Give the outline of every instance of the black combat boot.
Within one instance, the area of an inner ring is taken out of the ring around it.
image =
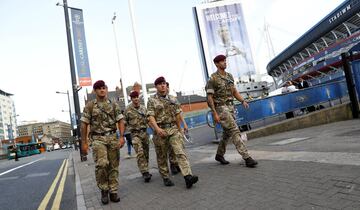
[[[103,190],[101,190],[101,202],[104,204],[108,204],[109,203],[109,199],[108,194],[110,192]]]
[[[170,169],[172,174],[175,175],[179,173],[181,171],[176,168],[179,166],[173,165],[175,164],[170,164]]]
[[[164,181],[164,185],[170,187],[170,186],[174,186],[174,183],[168,178],[164,178],[163,181]]]
[[[143,175],[144,180],[146,183],[150,182],[152,176],[153,175],[148,172],[144,172]]]
[[[118,197],[117,193],[110,193],[110,199],[111,201],[116,203],[119,202],[120,202],[120,197]]]
[[[244,158],[246,167],[254,168],[254,167],[259,163],[250,157],[249,157],[245,159]]]
[[[193,184],[194,184],[198,181],[198,177],[194,175],[188,175],[184,176],[184,177],[186,184],[186,186],[188,189],[191,188]]]
[[[224,157],[220,155],[216,154],[215,159],[217,161],[224,165],[226,165],[230,163],[229,161],[226,161]]]

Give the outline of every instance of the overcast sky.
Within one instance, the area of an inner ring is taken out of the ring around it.
[[[59,95],[54,92],[70,90],[71,85],[63,7],[56,6],[57,0],[0,0],[0,89],[13,94],[17,114],[19,114],[18,121],[29,121],[33,120],[42,121],[53,118],[69,122],[69,114],[60,110],[68,110],[68,104],[66,95]],[[152,83],[156,77],[163,75],[171,84],[172,90],[181,91],[200,90],[204,87],[192,12],[192,7],[200,3],[200,0],[183,0],[179,1],[159,0],[133,0],[138,34],[141,68],[145,83]],[[108,85],[110,90],[114,90],[119,84],[120,73],[117,62],[113,28],[111,22],[114,12],[118,13],[116,29],[121,58],[120,62],[125,86],[131,85],[136,81],[140,81],[136,60],[127,0],[108,0],[104,1],[86,0],[68,0],[69,6],[76,7],[83,9],[86,38],[92,81],[103,79]],[[343,0],[242,0],[243,10],[253,55],[256,67],[259,72],[266,73],[265,67],[270,60],[262,33],[265,20],[269,26],[269,30],[275,53],[279,53],[290,44],[340,4]],[[83,106],[84,87],[79,96]]]

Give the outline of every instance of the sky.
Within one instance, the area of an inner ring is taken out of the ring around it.
[[[64,15],[64,9],[60,6],[56,6],[57,0],[0,0],[0,89],[13,94],[18,122],[38,121],[43,122],[53,118],[69,123],[68,102],[66,95],[56,94],[56,91],[66,92],[71,90],[71,81]],[[179,1],[159,0],[133,0],[139,55],[140,66],[144,82],[151,83],[159,76],[164,76],[170,83],[172,91],[183,91],[188,93],[203,90],[204,82],[194,23],[192,8],[202,2],[201,0],[183,0]],[[120,69],[122,73],[124,85],[128,86],[140,80],[132,32],[129,9],[127,0],[108,0],[104,1],[86,0],[68,0],[69,6],[83,9],[87,47],[91,74],[93,82],[102,79],[107,83],[109,90],[114,90],[119,85]],[[266,73],[266,66],[271,59],[263,35],[264,23],[268,24],[275,55],[283,50],[340,4],[343,0],[241,0],[244,16],[256,69],[261,73]],[[115,45],[115,35],[111,21],[115,11],[117,15],[115,27],[120,55],[120,65],[119,69]],[[84,107],[85,86],[80,92],[80,105]],[[92,87],[86,87],[90,93]]]

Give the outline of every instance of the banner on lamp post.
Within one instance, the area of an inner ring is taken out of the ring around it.
[[[91,86],[92,84],[88,57],[87,53],[87,49],[85,35],[84,22],[83,17],[82,10],[76,9],[71,9],[71,14],[72,30],[73,34],[74,50],[76,62],[76,67],[78,75],[79,83],[80,86]]]

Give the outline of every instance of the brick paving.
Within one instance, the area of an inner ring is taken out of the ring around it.
[[[150,164],[153,177],[150,183],[144,183],[137,168],[135,158],[125,160],[126,149],[121,149],[120,178],[119,194],[122,202],[102,205],[100,201],[100,192],[96,186],[93,161],[90,154],[87,162],[80,162],[78,152],[74,151],[73,158],[80,180],[86,207],[88,209],[360,209],[360,139],[358,135],[339,136],[338,129],[345,133],[356,133],[359,128],[360,120],[351,120],[299,130],[251,140],[247,144],[251,153],[259,162],[259,167],[252,169],[246,168],[242,159],[236,152],[233,145],[228,145],[226,157],[232,164],[223,166],[213,160],[217,145],[211,143],[202,146],[192,147],[187,149],[194,174],[198,175],[200,180],[192,189],[186,189],[183,177],[179,174],[172,177],[175,187],[165,187],[156,167],[155,153],[152,147],[151,151]],[[311,139],[280,146],[268,146],[273,142],[306,135]],[[326,139],[318,133],[326,131]],[[336,152],[336,161],[332,158]],[[348,143],[353,147],[347,147]]]

